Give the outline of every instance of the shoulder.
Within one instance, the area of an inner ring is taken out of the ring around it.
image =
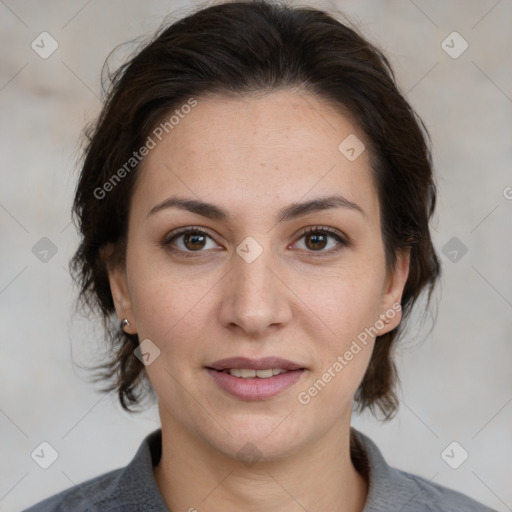
[[[490,508],[461,493],[430,481],[424,478],[392,467],[387,464],[381,452],[372,440],[352,427],[351,432],[351,455],[357,469],[365,473],[369,483],[367,502],[363,512],[385,512],[389,511],[414,512],[495,512]]]
[[[403,495],[407,502],[407,506],[404,507],[403,512],[408,511],[443,512],[496,512],[490,508],[459,492],[438,484],[432,482],[422,477],[393,468],[397,484],[404,489]]]
[[[161,458],[161,428],[147,435],[140,445],[138,450],[128,465],[93,478],[64,490],[24,510],[23,512],[138,512],[142,510],[149,512],[168,512],[167,508],[154,477],[153,468]]]
[[[82,512],[105,510],[118,510],[114,503],[117,502],[118,484],[119,477],[123,470],[117,469],[86,481],[76,486],[64,490],[24,510],[23,512],[63,512],[67,511]]]

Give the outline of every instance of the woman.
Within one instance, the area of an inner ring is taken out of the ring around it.
[[[322,11],[254,2],[220,4],[202,10],[169,26],[119,71],[89,142],[73,208],[83,237],[71,264],[85,303],[98,307],[116,355],[100,368],[127,411],[139,402],[145,389],[157,395],[162,428],[147,436],[130,464],[51,497],[27,510],[212,511],[240,510],[447,511],[482,511],[490,509],[455,491],[389,467],[373,441],[350,426],[352,408],[369,409],[390,419],[397,408],[392,350],[415,301],[425,290],[429,299],[441,271],[427,225],[434,211],[436,194],[426,130],[397,89],[387,58],[359,35]]]

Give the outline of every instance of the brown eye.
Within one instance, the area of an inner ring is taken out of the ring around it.
[[[214,243],[212,238],[205,231],[194,228],[188,228],[167,235],[161,243],[163,247],[177,253],[181,253],[186,256],[190,256],[193,252],[200,254],[207,251],[203,250],[219,247]],[[208,247],[208,241],[211,241],[211,245]]]
[[[325,234],[317,233],[315,234],[309,234],[305,235],[306,245],[309,248],[313,250],[319,250],[324,249],[327,244],[327,237]]]
[[[299,240],[304,240],[305,249],[309,252],[329,253],[338,251],[341,247],[350,245],[338,232],[330,228],[320,227],[313,227],[307,229],[302,235]]]
[[[188,233],[183,236],[183,243],[186,248],[193,251],[201,249],[204,247],[206,238],[204,235],[193,233]]]

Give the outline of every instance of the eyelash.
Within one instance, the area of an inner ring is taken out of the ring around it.
[[[336,230],[323,226],[313,226],[302,231],[297,241],[309,234],[321,234],[330,236],[337,240],[341,247],[327,251],[311,251],[313,250],[305,251],[316,257],[321,257],[325,255],[330,255],[336,253],[344,247],[349,247],[353,244],[349,241]],[[195,251],[184,251],[171,246],[172,242],[181,236],[187,234],[192,234],[203,235],[213,240],[213,238],[204,230],[194,227],[186,227],[165,236],[160,245],[164,248],[185,257],[197,257],[205,251],[201,250]]]

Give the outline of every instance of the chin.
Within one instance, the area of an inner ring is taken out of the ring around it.
[[[296,438],[291,438],[287,435],[280,436],[270,440],[261,436],[255,436],[252,438],[248,436],[235,436],[232,438],[224,439],[220,445],[215,445],[216,449],[227,457],[251,465],[255,464],[258,462],[271,462],[284,459],[298,452],[301,445],[301,440]]]
[[[308,425],[301,421],[300,428],[291,409],[278,415],[241,413],[234,417],[224,416],[223,423],[229,433],[228,435],[222,428],[216,428],[218,435],[211,437],[212,431],[203,432],[203,436],[207,436],[209,444],[229,458],[254,463],[258,461],[263,462],[268,462],[285,458],[300,450],[309,439],[316,436],[313,431],[309,433]]]

